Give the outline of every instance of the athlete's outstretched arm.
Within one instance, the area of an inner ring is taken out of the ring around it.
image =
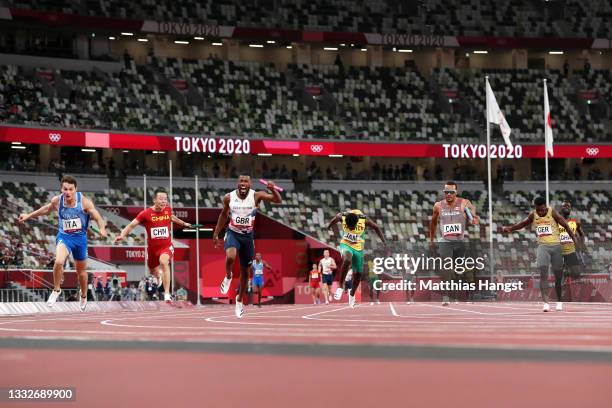
[[[586,237],[586,236],[582,228],[580,221],[576,220],[576,228],[577,236],[580,240],[583,246],[585,245]]]
[[[117,236],[114,241],[115,245],[121,241],[130,234],[130,233],[136,226],[140,224],[139,220],[136,218],[130,222],[121,232],[120,235]]]
[[[51,201],[38,209],[30,213],[26,214],[20,214],[18,219],[19,223],[23,223],[28,220],[32,218],[36,218],[42,215],[47,215],[57,209],[59,205],[59,196],[54,196]]]
[[[430,244],[433,244],[435,240],[436,236],[436,231],[438,223],[439,215],[439,207],[440,207],[438,203],[437,202],[434,206],[431,220],[429,230],[429,238]]]
[[[172,215],[172,222],[177,224],[185,228],[186,227],[191,227],[191,224],[184,221],[180,219],[174,215]]]
[[[376,233],[380,239],[382,243],[386,245],[386,241],[382,232],[382,231],[378,225],[369,218],[366,218],[366,226],[372,228]]]
[[[82,201],[83,211],[89,214],[97,224],[100,230],[100,234],[103,238],[107,237],[106,227],[106,223],[101,215],[94,206],[92,201],[86,197],[82,196]]]
[[[268,262],[264,260],[263,261],[264,266],[270,270],[272,270],[272,268]]]
[[[341,221],[342,217],[342,213],[338,213],[329,223],[328,222],[327,229],[332,231],[335,235],[339,235],[339,232],[337,227],[337,223]]]
[[[275,203],[282,203],[282,198],[279,192],[275,187],[275,183],[271,181],[268,181],[267,188],[273,193],[269,193],[264,191],[259,191],[255,193],[256,207],[261,201],[265,201]]]
[[[219,244],[219,239],[218,237],[220,233],[222,228],[224,227],[227,222],[229,214],[230,195],[226,194],[223,199],[223,208],[214,231],[213,236],[214,247],[217,248]]]
[[[513,232],[519,230],[528,226],[532,224],[533,222],[534,216],[534,212],[532,211],[527,218],[520,222],[510,226],[506,226],[502,228],[502,232],[505,233]]]
[[[563,227],[574,242],[574,243],[578,248],[582,248],[582,242],[578,239],[569,226],[567,222],[557,211],[553,209],[552,212],[552,217],[554,218],[557,223]]]

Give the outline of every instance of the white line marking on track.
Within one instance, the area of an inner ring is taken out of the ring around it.
[[[396,317],[400,317],[400,316],[396,311],[394,307],[392,302],[389,302],[389,305],[392,315]]]

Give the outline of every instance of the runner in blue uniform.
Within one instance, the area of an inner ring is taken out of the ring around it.
[[[61,194],[53,197],[49,203],[28,214],[21,214],[18,222],[23,223],[29,219],[43,215],[47,215],[54,211],[58,211],[59,219],[58,233],[56,239],[56,256],[53,270],[54,288],[47,301],[48,307],[53,307],[61,292],[61,283],[66,259],[71,253],[75,262],[81,293],[80,304],[81,310],[85,311],[87,300],[88,277],[87,272],[87,230],[91,217],[97,223],[100,235],[105,239],[107,235],[105,222],[90,200],[77,191],[77,180],[70,176],[64,176],[61,180]]]

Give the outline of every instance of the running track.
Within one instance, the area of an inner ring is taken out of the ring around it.
[[[249,407],[270,406],[366,406],[467,407],[578,407],[612,407],[612,304],[566,304],[563,312],[542,313],[538,303],[498,303],[456,304],[444,308],[437,303],[385,303],[374,305],[363,304],[353,310],[340,303],[326,306],[278,305],[260,308],[247,307],[244,319],[235,319],[232,305],[152,312],[94,313],[0,317],[0,387],[49,386],[75,386],[78,402],[59,404],[64,406],[104,407],[202,406]],[[34,403],[31,407],[54,406],[58,404]]]

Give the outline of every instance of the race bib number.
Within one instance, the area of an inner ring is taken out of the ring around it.
[[[345,231],[343,236],[343,240],[344,239],[351,242],[359,242],[359,235],[346,231]]]
[[[156,228],[151,228],[151,238],[154,239],[165,239],[169,238],[169,232],[168,227],[154,227]]]
[[[457,236],[462,234],[462,225],[460,224],[444,224],[446,225],[442,225],[442,232],[444,237],[449,236]]]
[[[573,243],[573,241],[567,232],[561,232],[560,235],[560,242],[564,244]]]
[[[239,216],[235,216],[233,220],[233,221],[236,226],[245,227],[250,227],[252,224],[252,217],[248,216],[244,217]]]
[[[80,231],[82,228],[81,218],[75,218],[73,219],[63,219],[62,221],[63,231],[67,233],[70,233]]]
[[[549,224],[546,224],[542,225],[536,226],[536,235],[539,237],[552,235],[552,226]]]
[[[319,275],[318,273],[314,273],[311,275],[312,279],[318,279]]]

